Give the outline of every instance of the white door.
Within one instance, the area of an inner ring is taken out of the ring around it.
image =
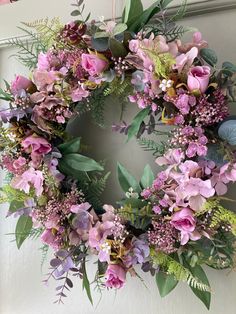
[[[0,213],[0,314],[88,314],[92,313],[103,314],[117,314],[121,313],[130,314],[202,314],[206,313],[215,314],[236,314],[236,274],[232,272],[207,270],[213,291],[212,309],[208,312],[204,307],[192,294],[189,288],[184,285],[180,284],[178,288],[165,299],[160,298],[153,278],[148,275],[142,275],[148,289],[137,279],[129,278],[126,287],[117,293],[111,292],[105,292],[100,303],[96,308],[100,296],[97,292],[93,292],[95,307],[91,306],[81,288],[81,282],[77,283],[65,301],[65,305],[54,305],[55,296],[54,283],[47,287],[42,284],[47,268],[47,261],[41,270],[41,253],[38,249],[40,245],[39,241],[26,241],[19,252],[11,235],[6,235],[14,231],[15,222],[14,218],[5,219],[7,205],[2,207]],[[0,6],[0,79],[2,85],[2,79],[11,80],[16,73],[26,74],[27,70],[14,59],[9,57],[15,50],[7,45],[7,40],[13,37],[22,36],[17,27],[21,21],[33,21],[39,18],[60,16],[63,22],[70,20],[71,0],[20,0],[19,2],[9,5]],[[235,21],[236,17],[236,1],[218,0],[192,0],[190,9],[192,16],[185,19],[184,24],[196,27],[203,33],[205,38],[218,53],[220,60],[236,61]],[[94,18],[104,15],[108,19],[112,14],[112,0],[85,0],[87,11],[91,11]],[[110,148],[107,152],[110,159],[123,161],[139,174],[140,165],[146,162],[147,156],[139,151],[141,161],[134,165],[123,145],[124,140],[120,140],[119,156]],[[116,15],[120,15],[124,0],[116,0]],[[101,133],[88,135],[95,138],[95,141],[102,142]],[[110,189],[114,191],[117,187],[114,177]],[[145,0],[145,5],[152,4],[154,0]],[[182,1],[175,0],[175,6]],[[206,13],[202,15],[194,15],[199,12]],[[133,146],[133,150],[137,153],[137,148]],[[235,198],[235,188],[232,192]],[[91,262],[91,272],[94,267]],[[111,136],[108,140],[112,143]]]

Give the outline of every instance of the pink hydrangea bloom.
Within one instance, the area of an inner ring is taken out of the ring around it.
[[[105,278],[106,282],[105,283],[106,287],[111,288],[119,289],[123,287],[125,283],[126,279],[126,273],[125,269],[121,266],[117,264],[109,264],[107,270],[105,274]]]
[[[71,95],[72,101],[75,102],[81,101],[83,98],[87,98],[89,95],[89,91],[86,90],[80,86],[79,87],[73,90],[72,89]]]
[[[158,157],[155,162],[160,166],[167,165],[176,165],[180,163],[184,158],[185,157],[183,151],[180,149],[171,149],[167,151],[163,157]]]
[[[16,189],[23,191],[28,194],[30,190],[31,187],[34,187],[36,192],[36,196],[40,196],[42,194],[43,190],[43,185],[44,179],[43,174],[42,172],[31,167],[21,175],[19,176],[14,177],[11,183],[11,186]]]

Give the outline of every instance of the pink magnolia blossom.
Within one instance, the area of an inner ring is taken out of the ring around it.
[[[106,287],[111,288],[119,289],[123,287],[125,283],[126,279],[126,273],[125,269],[121,266],[117,264],[109,264],[107,270],[105,274],[105,278],[106,282],[105,283]]]
[[[95,76],[100,74],[106,70],[108,66],[108,60],[104,57],[100,55],[92,54],[87,54],[83,53],[81,59],[81,64],[84,69],[92,76]]]
[[[188,71],[188,70],[191,66],[192,65],[195,58],[197,57],[198,53],[198,49],[195,47],[192,48],[192,49],[185,54],[182,54],[176,57],[176,63],[173,67],[173,68],[178,70],[179,74],[180,73],[184,70]]]
[[[189,51],[191,48],[195,47],[199,50],[208,46],[208,44],[204,39],[203,41],[201,32],[195,32],[193,35],[192,42],[184,44],[182,44],[179,40],[178,44],[178,48],[179,52],[185,53]]]
[[[11,186],[16,189],[23,191],[28,194],[30,190],[31,187],[34,187],[36,192],[36,196],[40,196],[42,194],[43,190],[43,185],[44,179],[43,174],[42,172],[31,167],[21,175],[19,176],[14,177],[11,182]]]
[[[23,76],[19,75],[14,79],[16,80],[12,81],[10,88],[13,95],[17,95],[20,91],[29,89],[29,88],[33,86],[33,85],[32,81]]]
[[[210,68],[207,66],[196,66],[192,68],[191,68],[188,74],[188,77],[187,82],[188,88],[191,92],[195,91],[199,91],[203,94],[206,90],[208,86],[210,78],[211,72]]]
[[[196,226],[196,220],[193,215],[193,211],[192,211],[188,208],[183,208],[183,209],[174,213],[172,217],[171,223],[175,228],[181,232],[181,245],[185,245],[190,239],[194,241],[200,239],[201,235],[195,230]]]

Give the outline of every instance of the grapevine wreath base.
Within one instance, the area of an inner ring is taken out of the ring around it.
[[[236,144],[236,125],[234,116],[230,116],[229,105],[234,99],[236,65],[225,61],[222,66],[218,67],[216,53],[208,47],[200,32],[195,31],[191,42],[183,43],[180,39],[185,32],[193,30],[175,24],[184,15],[186,3],[173,15],[168,14],[167,6],[172,0],[159,0],[144,11],[141,0],[127,0],[121,22],[112,21],[88,22],[90,16],[83,17],[84,7],[83,0],[76,0],[72,14],[75,20],[63,26],[58,19],[24,23],[23,29],[30,38],[26,43],[16,38],[10,43],[19,48],[18,58],[31,70],[30,79],[19,75],[0,92],[2,101],[0,142],[1,150],[1,167],[7,171],[6,183],[1,190],[1,203],[10,202],[8,216],[13,215],[18,219],[15,231],[16,244],[19,249],[27,238],[40,237],[44,257],[50,247],[55,251],[45,283],[52,278],[58,280],[57,295],[59,304],[66,296],[65,292],[73,287],[73,280],[81,279],[91,303],[92,299],[90,283],[100,288],[121,289],[130,275],[140,278],[135,266],[140,264],[142,270],[154,276],[161,296],[165,296],[175,288],[179,281],[185,281],[196,295],[210,309],[211,288],[202,265],[217,269],[234,268],[236,225],[236,214],[223,206],[228,184],[236,181],[236,164],[234,148]],[[125,123],[124,118],[112,128],[129,139],[136,137],[141,146],[153,153],[157,165],[164,168],[155,175],[148,164],[140,180],[136,180],[123,165],[118,163],[117,172],[120,185],[124,192],[124,197],[114,206],[102,204],[101,195],[106,185],[109,174],[104,173],[104,164],[85,156],[87,149],[81,138],[71,138],[66,129],[71,121],[88,113],[97,124],[104,128],[105,101],[112,102],[115,96],[122,106],[138,106],[139,111],[130,124]],[[88,279],[86,265],[91,254],[97,255],[97,271],[94,279]],[[159,140],[163,134],[166,141]]]

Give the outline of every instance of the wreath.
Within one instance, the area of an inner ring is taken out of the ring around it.
[[[26,239],[40,237],[44,260],[49,247],[54,251],[50,264],[50,272],[44,282],[53,278],[60,281],[56,302],[62,302],[66,291],[73,287],[72,279],[80,279],[92,304],[90,284],[94,283],[99,291],[105,288],[118,289],[124,286],[128,273],[141,279],[136,266],[141,265],[142,271],[151,273],[155,278],[161,297],[165,296],[175,288],[179,281],[185,281],[196,295],[210,309],[211,288],[202,265],[217,269],[232,268],[234,264],[236,225],[236,214],[221,203],[226,200],[227,184],[236,181],[236,161],[233,147],[236,143],[236,130],[235,117],[229,115],[229,103],[234,101],[236,65],[225,61],[220,69],[217,65],[217,56],[198,31],[194,32],[192,42],[183,43],[180,39],[185,32],[191,30],[175,23],[184,16],[186,1],[173,16],[168,13],[167,6],[172,0],[159,0],[144,11],[141,0],[127,0],[121,22],[111,21],[88,22],[90,15],[84,18],[84,0],[77,0],[71,14],[75,20],[63,26],[57,18],[50,21],[46,19],[24,24],[23,31],[31,37],[25,41],[14,39],[10,44],[19,47],[18,59],[31,70],[30,78],[18,76],[0,92],[0,98],[6,102],[2,104],[0,128],[1,167],[8,172],[5,179],[6,183],[1,190],[1,203],[10,202],[8,214],[18,218],[15,231],[16,244],[19,249]],[[104,127],[104,102],[112,97],[118,97],[122,106],[134,103],[141,109],[129,125],[123,121],[113,126],[114,131],[122,132],[128,141],[135,136],[141,146],[153,153],[157,165],[165,167],[155,175],[150,166],[146,166],[139,182],[121,163],[117,168],[118,180],[124,192],[123,198],[114,206],[104,205],[100,198],[109,175],[104,172],[104,164],[86,156],[86,146],[80,138],[73,138],[67,131],[70,122],[87,112],[99,126]],[[94,281],[88,279],[86,265],[91,253],[97,257],[97,270]],[[157,141],[150,138],[150,134],[154,135]]]

